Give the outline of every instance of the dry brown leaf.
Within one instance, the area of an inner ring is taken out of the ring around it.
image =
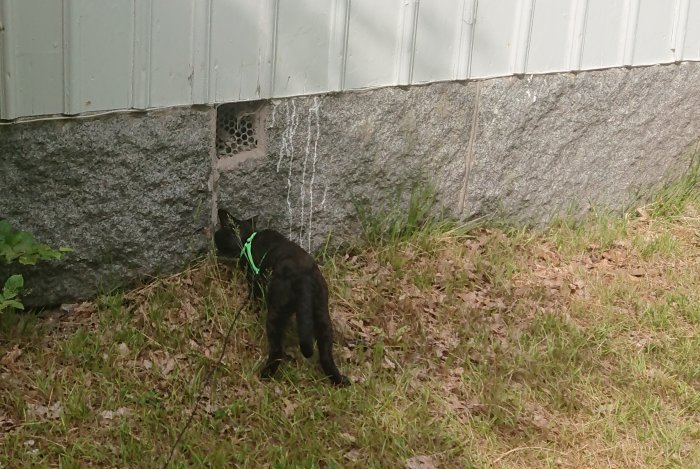
[[[15,421],[8,416],[2,411],[0,409],[0,442],[2,439],[2,435],[5,434],[15,427],[16,425]]]
[[[382,364],[382,368],[386,369],[390,369],[392,370],[396,369],[396,364],[390,359],[385,354],[384,359]]]
[[[547,419],[543,414],[537,413],[532,416],[532,422],[534,426],[541,430],[545,430],[549,427],[549,423]]]
[[[284,407],[283,411],[284,415],[288,418],[292,416],[294,413],[297,406],[297,403],[290,401],[289,399],[283,398]]]
[[[130,351],[128,346],[123,342],[118,345],[118,352],[121,357],[126,357],[129,355]]]
[[[58,419],[61,415],[63,410],[61,401],[57,401],[50,406],[45,406],[40,404],[28,403],[27,406],[27,414],[31,417],[38,419]]]
[[[344,440],[349,443],[354,443],[356,442],[356,438],[350,434],[344,432],[339,434],[339,436]]]
[[[583,291],[585,283],[581,280],[575,280],[574,282],[570,283],[569,284],[569,292],[572,294],[580,293]]]
[[[648,221],[649,219],[649,217],[648,213],[644,207],[641,207],[636,210],[639,216],[639,220],[643,222]]]
[[[60,307],[60,311],[66,313],[70,314],[71,313],[75,310],[78,305],[74,303],[72,304],[61,304]]]
[[[21,356],[23,352],[19,345],[20,344],[15,344],[15,346],[10,350],[3,355],[2,359],[0,359],[0,363],[7,366],[15,364],[18,358]]]
[[[415,456],[411,458],[406,461],[406,469],[438,469],[438,463],[436,459],[431,456],[421,455],[419,456]]]
[[[611,403],[607,404],[602,404],[596,408],[596,413],[600,414],[601,415],[607,415],[613,413],[615,410],[615,405]]]
[[[193,322],[197,317],[197,313],[195,309],[189,301],[184,301],[181,306],[181,310],[182,314],[187,322]]]
[[[82,302],[84,303],[77,304],[73,310],[72,316],[78,315],[83,316],[87,316],[91,315],[97,311],[97,305],[93,302]]]
[[[165,375],[169,374],[170,372],[174,370],[176,364],[175,360],[171,357],[168,357],[163,364],[162,362],[161,365],[161,372]]]
[[[392,337],[394,337],[397,329],[395,321],[393,319],[389,319],[389,320],[386,325],[386,332],[387,336]]]
[[[125,407],[119,407],[116,411],[106,410],[100,412],[100,417],[104,420],[108,421],[112,420],[116,417],[130,415],[130,410]]]

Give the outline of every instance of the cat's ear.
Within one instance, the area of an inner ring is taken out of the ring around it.
[[[220,224],[223,227],[230,228],[234,221],[233,217],[230,214],[227,210],[221,208],[217,211]]]

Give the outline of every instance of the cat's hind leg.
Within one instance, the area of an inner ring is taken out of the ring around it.
[[[346,386],[350,384],[348,378],[342,375],[335,364],[332,353],[332,339],[327,331],[320,331],[316,334],[319,352],[319,357],[322,369],[334,385],[339,386]]]
[[[268,358],[261,371],[261,377],[266,378],[270,378],[277,370],[283,357],[283,341],[286,325],[290,316],[290,303],[291,285],[289,281],[277,278],[272,278],[268,286],[267,299],[268,312],[266,322],[266,329],[268,344]]]
[[[314,308],[314,333],[319,352],[319,358],[322,369],[334,385],[339,386],[346,386],[350,384],[348,378],[342,375],[336,365],[332,354],[333,342],[333,336],[332,325],[328,310],[327,290],[324,288],[320,293],[318,300]]]

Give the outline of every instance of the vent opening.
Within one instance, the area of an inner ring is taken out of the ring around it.
[[[245,152],[257,149],[259,145],[259,116],[257,111],[248,105],[229,104],[225,104],[217,107],[217,118],[216,141],[217,153],[220,158],[233,156]]]

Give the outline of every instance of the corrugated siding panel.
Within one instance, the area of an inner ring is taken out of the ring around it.
[[[684,43],[683,56],[683,60],[700,60],[700,1],[696,0],[690,0],[686,29],[686,35]]]
[[[470,77],[490,77],[512,74],[516,47],[515,41],[517,36],[518,19],[518,8],[514,8],[515,0],[490,0],[478,2],[477,7],[472,50],[471,69]]]
[[[165,106],[172,103],[181,104],[191,103],[191,81],[193,73],[192,39],[193,35],[193,2],[189,0],[153,0],[150,34],[150,68],[149,93],[151,106]]]
[[[678,0],[640,0],[636,34],[635,38],[632,64],[641,65],[674,61],[672,38],[675,11]]]
[[[684,52],[685,39],[687,35],[688,17],[690,9],[690,0],[676,0],[676,6],[671,41],[671,50],[675,61],[683,60]]]
[[[238,0],[0,0],[0,95],[0,118],[134,108],[139,109],[182,104],[226,102],[434,81],[665,63],[680,60],[700,60],[700,0]]]
[[[64,65],[66,69],[66,104],[64,112],[68,114],[99,110],[129,108],[132,102],[133,34],[134,7],[132,2],[105,0],[64,0],[64,32],[68,47],[65,50]],[[29,17],[22,21],[23,26],[33,19]]]
[[[385,0],[381,2],[374,0],[353,0],[350,5],[347,43],[345,89],[355,89],[389,85],[398,83],[398,56],[400,45],[399,26],[403,18],[402,1],[398,0]]]
[[[8,112],[20,115],[33,115],[50,113],[63,107],[63,96],[61,92],[63,81],[63,44],[61,23],[54,20],[62,16],[61,3],[46,3],[40,0],[13,0],[5,2],[2,6],[2,21],[5,28],[6,41],[3,45],[3,72],[6,94],[3,108]],[[33,16],[33,22],[20,24],[18,20],[34,14],[38,10],[44,11],[44,15]]]
[[[212,4],[211,17],[211,48],[209,70],[210,79],[209,84],[210,93],[209,100],[215,102],[246,100],[272,96],[272,85],[274,42],[276,36],[278,11],[277,0],[261,0],[253,2],[244,0],[229,1],[213,0]]]
[[[8,18],[7,3],[0,1],[0,118],[7,116],[14,115],[14,111],[13,107],[8,101],[9,97],[13,95],[13,90],[10,84],[10,80],[6,77],[8,69],[8,64],[13,46],[9,43],[9,39],[7,19]]]
[[[581,59],[581,69],[595,69],[618,66],[622,65],[621,49],[624,45],[625,29],[626,21],[623,15],[625,3],[630,0],[589,0],[587,5],[584,35]]]
[[[460,46],[460,38],[462,21],[460,16],[463,0],[422,0],[417,11],[417,22],[412,70],[412,82],[419,83],[453,79],[457,77],[457,52]]]
[[[569,68],[570,55],[572,51],[572,33],[573,29],[572,18],[575,13],[576,2],[564,2],[560,0],[536,0],[530,38],[527,65],[527,72],[550,72]]]
[[[330,23],[332,3],[327,0],[299,0],[292,2],[281,0],[278,7],[277,24],[277,43],[275,61],[275,70],[273,94],[277,96],[289,96],[321,92],[329,89],[328,78],[328,52],[330,44]]]

